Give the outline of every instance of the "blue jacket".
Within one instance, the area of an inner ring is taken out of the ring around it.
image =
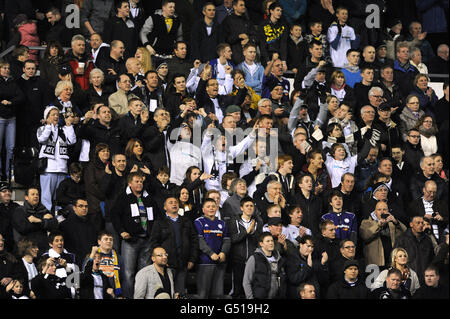
[[[249,70],[246,66],[244,62],[241,62],[236,68],[242,70],[245,74],[245,83],[251,87],[258,95],[261,95],[262,91],[262,84],[264,73],[264,67],[260,64],[258,64],[258,67],[256,72],[252,75]]]
[[[344,211],[344,212],[338,214],[331,211],[321,217],[322,221],[327,220],[331,220],[336,227],[336,239],[342,240],[345,239],[351,239],[355,244],[357,239],[357,223],[356,218],[354,213]]]
[[[209,61],[210,66],[211,64],[212,70],[212,78],[215,79],[217,78],[218,71],[217,67],[218,63],[218,58],[216,59],[212,59],[214,60]],[[227,60],[227,62],[234,70],[235,66],[231,60]]]

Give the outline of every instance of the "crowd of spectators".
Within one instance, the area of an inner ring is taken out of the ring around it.
[[[449,93],[448,78],[441,78],[442,98],[430,87],[430,74],[448,74],[448,0],[222,0],[165,0],[139,1],[89,0],[63,1],[0,0],[2,51],[15,46],[0,62],[0,299],[213,299],[448,299]],[[11,200],[15,184],[25,189],[24,203]],[[371,4],[379,10],[365,10]]]

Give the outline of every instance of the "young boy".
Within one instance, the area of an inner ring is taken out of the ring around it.
[[[330,44],[330,53],[332,61],[335,67],[343,68],[347,61],[346,56],[346,52],[351,48],[357,48],[359,43],[359,37],[356,36],[354,29],[346,24],[348,17],[348,9],[339,6],[336,10],[336,14],[337,22],[333,22],[329,28],[327,34],[327,38]]]
[[[75,162],[70,165],[69,170],[70,177],[62,181],[59,185],[56,191],[56,204],[57,202],[56,210],[59,209],[57,218],[59,222],[68,217],[68,212],[73,211],[72,206],[74,200],[85,197],[85,187],[84,183],[81,179],[82,175],[82,168],[81,164]]]
[[[323,34],[322,33],[322,22],[318,20],[314,20],[309,23],[309,28],[311,33],[306,35],[305,38],[307,42],[308,45],[315,40],[322,43],[322,57],[327,60],[328,60],[329,56],[330,56],[329,49],[329,43],[327,37],[327,35]]]
[[[287,40],[287,58],[286,60],[288,69],[294,71],[292,72],[297,73],[300,66],[304,64],[308,53],[308,47],[307,40],[302,35],[302,28],[300,24],[293,24],[290,28],[290,34]]]

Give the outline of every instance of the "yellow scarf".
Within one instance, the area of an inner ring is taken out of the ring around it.
[[[118,296],[122,294],[121,283],[120,285],[119,274],[119,270],[120,268],[118,262],[118,258],[117,254],[113,248],[112,252],[113,262],[113,268],[115,287],[115,295]],[[101,249],[99,247],[98,252],[101,253]]]
[[[165,21],[167,28],[168,32],[170,32],[173,25],[173,19],[169,17],[167,17],[166,19],[165,17]]]

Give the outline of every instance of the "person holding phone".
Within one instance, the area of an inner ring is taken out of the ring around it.
[[[387,268],[389,265],[390,255],[395,243],[399,236],[405,232],[407,228],[389,212],[388,204],[383,201],[378,201],[373,212],[372,212],[368,218],[363,220],[359,229],[360,237],[362,238],[364,247],[364,256],[366,264],[375,264],[380,267]]]

